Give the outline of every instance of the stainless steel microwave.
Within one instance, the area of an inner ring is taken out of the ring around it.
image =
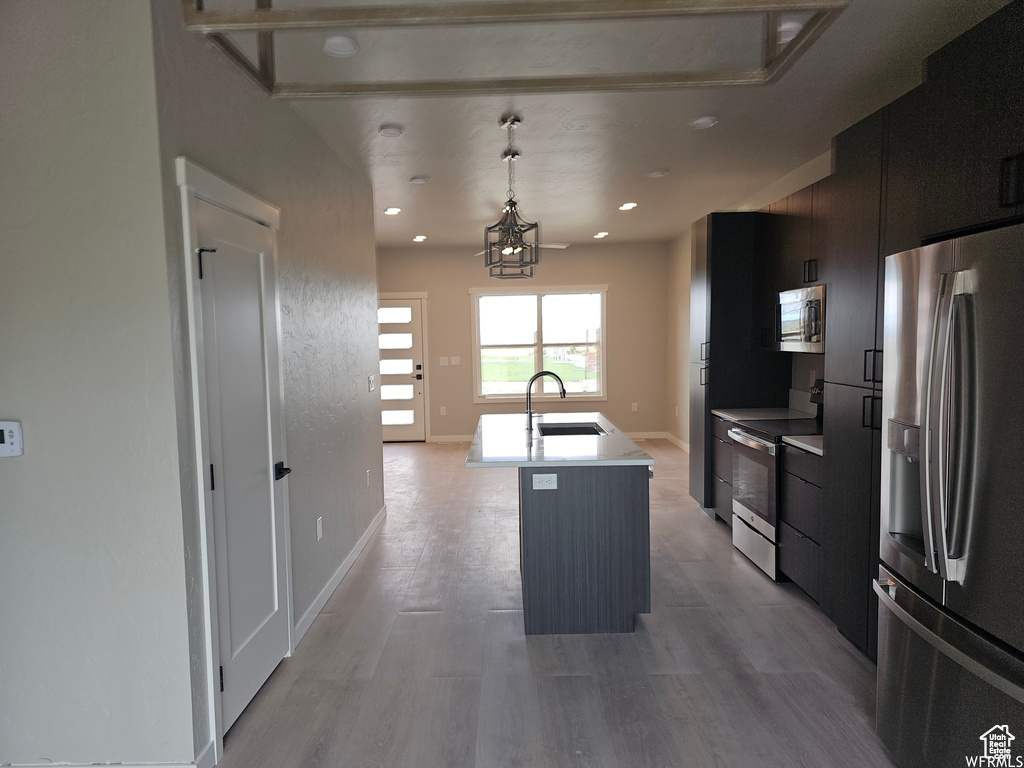
[[[823,284],[779,293],[777,312],[776,349],[782,351],[824,354],[825,349],[825,306],[826,288]]]

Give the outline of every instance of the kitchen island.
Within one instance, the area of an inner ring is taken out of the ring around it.
[[[527,634],[567,634],[633,632],[636,614],[650,612],[649,476],[654,460],[599,413],[535,414],[531,431],[527,432],[527,414],[488,414],[481,417],[465,465],[471,468],[516,467],[519,473],[520,551],[525,629]]]

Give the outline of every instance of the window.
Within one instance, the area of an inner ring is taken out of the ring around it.
[[[594,287],[531,293],[489,292],[485,289],[473,290],[475,362],[475,402],[484,402],[500,399],[524,399],[528,380],[538,371],[547,370],[560,375],[565,385],[568,398],[605,400],[603,328],[606,288]],[[558,384],[551,377],[545,377],[534,389],[535,397],[558,395]]]

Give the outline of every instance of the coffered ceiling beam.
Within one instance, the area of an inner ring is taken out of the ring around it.
[[[474,2],[355,6],[296,10],[260,8],[249,11],[202,11],[202,0],[182,0],[186,28],[203,33],[260,32],[322,28],[381,28],[526,23],[573,22],[619,20],[634,20],[731,14],[792,13],[814,11],[840,11],[847,6],[847,0],[522,0],[518,2]]]
[[[766,82],[773,82],[780,78],[799,58],[825,31],[841,13],[841,10],[826,10],[818,13],[808,21],[794,39],[766,63]],[[772,33],[768,32],[768,38],[770,41]],[[768,26],[773,26],[771,19]]]
[[[376,82],[328,83],[302,83],[278,84],[271,93],[275,98],[298,99],[390,97],[470,96],[510,93],[528,94],[600,92],[748,85],[762,85],[768,80],[765,70],[746,70],[718,73],[670,73],[618,75],[508,78],[502,79]]]

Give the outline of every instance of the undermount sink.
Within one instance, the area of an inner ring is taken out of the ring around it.
[[[588,436],[603,435],[607,432],[595,422],[589,422],[585,423],[555,423],[549,424],[541,423],[536,426],[541,437],[554,436]]]

